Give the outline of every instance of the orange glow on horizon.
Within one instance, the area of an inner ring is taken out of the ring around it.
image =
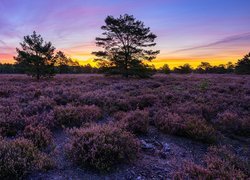
[[[184,58],[174,57],[172,58],[168,57],[160,56],[156,59],[150,62],[145,62],[146,64],[153,65],[157,68],[161,68],[164,64],[168,64],[170,68],[172,68],[177,67],[186,63],[190,64],[194,68],[198,66],[201,62],[208,62],[212,65],[214,65],[225,64],[229,62],[235,63],[245,55],[243,54],[241,55],[232,55],[229,57],[216,57],[216,56],[212,58],[200,58],[196,57],[192,58]],[[78,54],[73,55],[67,54],[67,55],[74,60],[79,62],[81,66],[82,65],[86,65],[89,64],[92,66],[96,67],[97,63],[92,60],[96,57],[92,55],[87,53],[80,53]],[[13,55],[0,54],[0,63],[14,63]]]
[[[187,63],[191,65],[191,66],[195,68],[196,67],[202,62],[208,62],[212,65],[216,65],[225,64],[229,62],[236,63],[238,60],[239,59],[243,57],[244,56],[240,56],[237,58],[225,58],[221,59],[213,58],[211,61],[211,58],[198,58],[200,59],[194,58],[188,58],[184,59],[180,58],[176,59],[170,59],[166,58],[156,59],[150,62],[146,61],[147,62],[143,62],[150,65],[154,65],[157,68],[159,68],[163,66],[164,64],[168,64],[171,69],[175,67],[177,67]],[[94,67],[97,67],[97,63],[93,61],[94,57],[88,56],[85,57],[76,55],[74,56],[70,56],[74,61],[78,61],[80,65],[85,65],[89,64]],[[10,63],[12,64],[16,62],[12,59],[7,60],[2,58],[0,59],[0,63]]]

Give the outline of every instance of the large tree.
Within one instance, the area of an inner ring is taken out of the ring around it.
[[[24,40],[21,44],[20,42],[21,48],[22,49],[16,49],[17,53],[18,53],[17,57],[14,57],[18,64],[22,65],[24,67],[27,74],[30,75],[38,80],[42,77],[50,77],[54,75],[55,73],[54,68],[55,62],[54,53],[55,49],[52,45],[51,42],[44,42],[43,38],[34,31],[32,35],[24,36]]]
[[[101,29],[105,31],[102,33],[103,37],[96,37],[96,45],[105,49],[102,51],[94,52],[92,53],[98,57],[95,60],[99,62],[103,66],[107,67],[112,70],[113,73],[121,74],[127,77],[130,75],[136,75],[145,74],[148,67],[142,63],[144,59],[150,61],[154,59],[159,52],[160,51],[155,50],[151,50],[148,48],[156,45],[155,40],[157,36],[151,32],[149,27],[145,27],[144,23],[136,19],[131,15],[126,14],[116,18],[112,16],[108,16],[105,20],[106,25],[102,26]]]
[[[243,59],[239,60],[238,61],[235,67],[235,72],[238,74],[250,74],[250,53],[248,53]]]

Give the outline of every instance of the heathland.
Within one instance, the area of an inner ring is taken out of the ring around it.
[[[161,179],[172,178],[181,179],[185,178],[200,179],[249,179],[250,136],[250,76],[244,75],[193,74],[183,75],[172,74],[168,75],[157,74],[147,79],[112,77],[105,77],[101,75],[89,75],[56,75],[54,79],[37,81],[24,75],[0,75],[0,177],[4,179],[16,178],[45,179],[101,179],[105,178],[118,179]]]

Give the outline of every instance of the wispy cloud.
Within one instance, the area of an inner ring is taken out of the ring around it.
[[[223,45],[238,41],[250,41],[250,32],[248,32],[246,33],[240,34],[227,37],[217,41],[211,43],[198,46],[191,47],[187,48],[179,49],[175,51],[171,52],[172,53],[182,52],[195,50],[200,49],[208,48],[210,47],[214,47],[218,45],[222,45],[223,43]]]
[[[7,44],[3,41],[1,40],[0,40],[0,44],[5,45]]]

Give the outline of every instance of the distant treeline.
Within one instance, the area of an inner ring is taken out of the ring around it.
[[[167,74],[172,73],[184,74],[193,73],[198,73],[202,74],[209,73],[219,74],[234,73],[236,65],[235,65],[230,62],[225,65],[223,64],[216,66],[209,65],[211,64],[207,62],[201,62],[201,64],[196,67],[198,68],[192,68],[190,64],[185,64],[181,66],[175,67],[172,71],[166,63],[162,68],[161,68],[158,70],[159,72]]]
[[[181,74],[196,73],[204,74],[205,73],[224,74],[228,73],[245,74],[250,74],[250,53],[249,53],[235,64],[231,63],[233,62],[229,62],[226,64],[221,64],[217,66],[212,66],[210,63],[206,62],[201,62],[201,64],[196,67],[198,68],[192,68],[191,65],[187,64],[181,65],[183,66],[175,67],[172,71],[166,63],[159,71],[166,74],[171,73],[177,73]]]
[[[75,74],[92,73],[101,73],[101,69],[94,67],[93,67],[89,64],[85,65],[77,65],[71,66],[67,65],[57,66],[54,67],[55,72],[59,74]],[[26,73],[26,69],[25,67],[18,64],[8,64],[10,63],[2,64],[0,62],[0,74],[24,74]]]
[[[151,67],[151,72],[157,73],[163,73],[167,74],[172,73],[182,74],[195,73],[206,74],[204,73],[225,74],[229,73],[244,74],[250,74],[250,69],[249,58],[250,56],[245,56],[243,59],[238,61],[238,63],[234,64],[230,62],[226,64],[221,64],[217,66],[213,66],[209,63],[207,62],[203,62],[195,68],[194,68],[189,64],[185,64],[181,66],[176,67],[172,69],[169,68],[168,64],[162,65],[164,66],[158,69],[157,69],[153,66],[149,66],[150,69]],[[94,73],[104,73],[105,71],[105,67],[99,67],[99,68],[91,66],[90,64],[84,65],[80,65],[78,62],[74,61],[69,61],[69,63],[65,63],[54,67],[55,72],[58,74],[82,74],[87,73],[85,74]],[[11,64],[7,63],[3,64],[0,63],[0,74],[25,74],[26,72],[25,66],[23,66],[19,64]]]

